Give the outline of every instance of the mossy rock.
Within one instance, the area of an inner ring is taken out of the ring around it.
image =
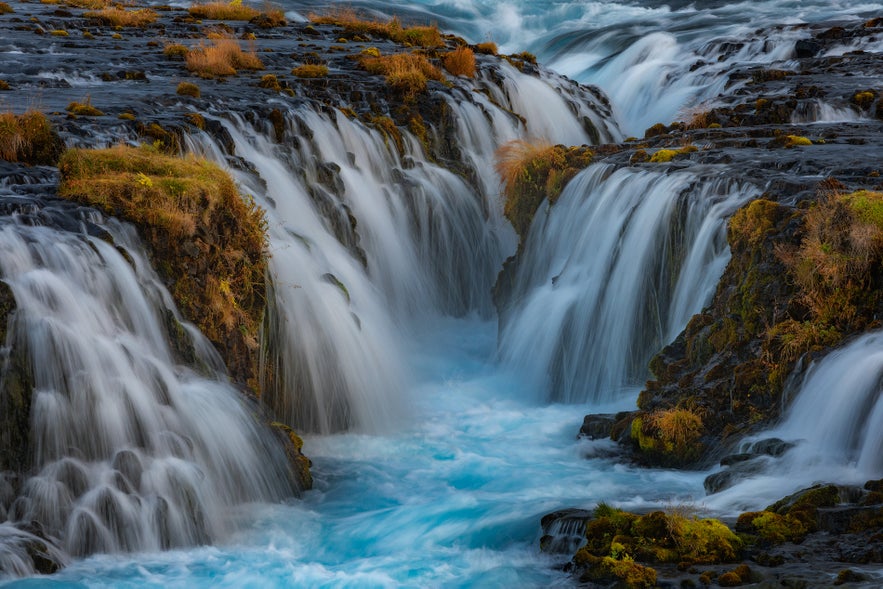
[[[231,177],[216,164],[194,157],[174,157],[149,147],[117,146],[109,149],[78,149],[66,151],[59,165],[62,177],[59,189],[60,196],[97,208],[134,224],[146,244],[154,266],[167,284],[180,310],[217,348],[233,378],[258,392],[259,333],[265,306],[266,224],[263,213],[256,205],[241,198]]]
[[[9,339],[9,329],[15,326],[14,320],[16,305],[12,290],[5,282],[0,282],[0,345],[12,344],[7,353],[6,361],[0,376],[0,471],[25,472],[30,466],[31,433],[30,428],[30,412],[33,389],[33,376],[31,363],[22,349]]]

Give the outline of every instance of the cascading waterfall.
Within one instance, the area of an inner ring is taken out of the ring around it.
[[[766,457],[763,470],[746,480],[709,498],[712,505],[733,508],[757,503],[759,498],[771,501],[820,481],[859,485],[870,479],[879,478],[883,468],[883,433],[879,426],[883,419],[883,333],[871,332],[829,354],[809,367],[801,380],[795,384],[791,402],[780,424],[744,441],[746,448],[759,439],[778,438],[795,445],[779,458]]]
[[[166,290],[151,269],[129,226],[107,222],[114,245],[100,238],[19,223],[8,217],[0,230],[0,270],[15,299],[16,308],[8,327],[2,383],[4,436],[19,434],[29,451],[15,473],[8,457],[0,481],[0,517],[17,526],[37,522],[46,538],[55,538],[67,553],[77,556],[98,552],[154,550],[212,542],[224,535],[236,504],[255,501],[277,501],[295,494],[286,459],[275,436],[253,416],[255,409],[247,406],[240,393],[227,383],[219,357],[208,354],[211,347],[192,326],[186,326],[182,335],[193,347],[203,374],[175,362],[165,322],[181,322]],[[22,560],[15,547],[28,541],[27,531],[0,533],[13,541],[0,550],[0,558],[18,558],[8,571],[21,572]],[[11,409],[29,404],[20,414]]]
[[[458,175],[431,160],[418,138],[403,130],[401,151],[384,135],[336,111],[331,116],[308,109],[287,110],[286,134],[299,140],[280,144],[269,139],[271,128],[255,128],[234,114],[222,120],[238,154],[258,173],[237,172],[240,183],[268,213],[271,247],[270,268],[274,286],[269,348],[275,381],[268,384],[263,399],[287,424],[310,431],[328,432],[351,428],[377,432],[394,428],[407,404],[402,392],[409,373],[400,360],[410,327],[432,314],[492,314],[491,292],[498,268],[515,245],[512,230],[503,222],[496,178],[491,172],[494,152],[503,142],[528,135],[571,143],[618,137],[619,133],[603,99],[589,89],[548,82],[520,73],[506,63],[495,72],[498,82],[486,77],[471,83],[496,97],[492,101],[479,92],[457,91],[457,99],[448,101],[460,150],[455,165],[466,167],[465,175]],[[223,150],[206,134],[190,140],[190,147],[223,162]],[[546,113],[526,125],[515,113]]]
[[[725,221],[738,206],[758,194],[755,188],[727,178],[724,172],[690,170],[654,171],[598,165],[589,167],[570,182],[553,208],[540,208],[528,236],[508,304],[501,317],[501,358],[513,366],[530,367],[526,372],[537,391],[550,390],[552,400],[568,402],[610,402],[622,397],[623,388],[640,386],[647,377],[647,364],[652,354],[676,336],[690,317],[709,301],[729,256],[724,233]]]
[[[451,3],[432,0],[381,2],[366,0],[359,5],[388,16],[407,14],[426,21],[437,20],[446,28],[476,42],[494,39],[506,52],[531,51],[548,67],[580,82],[600,86],[610,98],[626,133],[640,137],[649,126],[660,122],[666,124],[685,116],[684,109],[705,109],[725,88],[728,73],[738,66],[753,65],[791,69],[795,41],[806,36],[800,28],[777,27],[756,31],[772,22],[809,23],[832,19],[871,18],[880,4],[817,0],[806,2],[770,0],[749,3],[707,2],[697,9],[694,2],[535,2],[520,0],[502,3],[490,0]],[[857,50],[880,51],[880,41],[846,40],[825,52],[829,56]],[[737,88],[731,86],[726,92],[731,95]]]

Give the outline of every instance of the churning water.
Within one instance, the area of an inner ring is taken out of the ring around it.
[[[745,42],[745,33],[770,24],[865,16],[883,5],[832,1],[734,3],[460,1],[429,0],[414,2],[346,2],[385,13],[425,17],[478,42],[491,38],[509,51],[528,49],[566,75],[602,86],[612,98],[614,112],[546,75],[540,81],[504,67],[501,84],[476,80],[494,99],[473,91],[452,102],[463,166],[474,171],[475,186],[427,159],[419,142],[407,134],[401,154],[376,132],[346,118],[305,110],[289,112],[286,133],[301,140],[284,148],[235,115],[220,117],[250,171],[234,170],[242,188],[268,211],[273,289],[272,351],[282,368],[265,399],[272,412],[309,434],[304,449],[314,462],[315,489],[296,501],[280,473],[286,469],[254,412],[226,383],[198,333],[188,334],[203,353],[202,372],[174,364],[162,318],[177,313],[124,226],[108,225],[127,256],[101,240],[10,224],[0,234],[3,274],[22,310],[12,334],[41,355],[36,399],[40,471],[9,519],[42,518],[68,555],[87,554],[53,577],[11,580],[12,587],[75,587],[520,587],[566,585],[570,582],[538,548],[540,516],[561,507],[590,507],[603,500],[627,507],[689,502],[727,510],[743,501],[749,487],[777,497],[805,481],[777,478],[747,483],[714,500],[703,498],[703,473],[639,470],[619,464],[609,443],[575,440],[583,414],[632,408],[650,354],[675,336],[709,298],[727,259],[724,219],[756,192],[713,166],[674,172],[592,167],[573,180],[552,211],[541,210],[527,241],[512,303],[498,323],[489,294],[501,263],[515,251],[515,236],[503,219],[492,165],[495,148],[512,139],[534,135],[569,144],[619,139],[717,95],[732,65],[791,59],[790,32]],[[879,409],[879,336],[868,336],[812,370],[779,436],[811,439],[818,430],[800,411],[821,402],[843,371],[867,359],[867,388],[855,387],[859,411],[841,410],[824,447],[854,462],[853,479],[879,472],[880,438],[859,422]],[[0,560],[13,562],[24,533],[2,524]],[[225,162],[224,151],[207,136],[193,136],[188,147]],[[286,7],[302,14],[331,3],[299,2]],[[848,117],[819,108],[818,118]],[[794,455],[812,457],[814,445]]]

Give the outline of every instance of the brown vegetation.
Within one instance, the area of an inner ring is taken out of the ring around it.
[[[548,199],[551,204],[555,202],[566,184],[579,170],[587,166],[591,161],[593,154],[588,148],[555,146],[544,140],[515,140],[504,145],[497,151],[495,168],[501,179],[505,198],[504,213],[522,240],[525,238],[536,211],[544,199]]]
[[[444,46],[444,41],[436,25],[404,27],[396,17],[387,22],[382,22],[364,19],[351,9],[330,11],[327,15],[310,15],[310,20],[317,24],[326,24],[342,27],[346,33],[357,35],[371,34],[380,37],[387,38],[399,43],[427,48],[436,48]]]
[[[8,3],[4,2],[0,2],[0,14],[4,14],[13,13],[14,11],[10,5]]]
[[[475,51],[481,54],[494,55],[498,54],[498,48],[495,42],[488,41],[487,42],[480,43],[475,46]]]
[[[200,88],[196,84],[188,82],[180,82],[176,88],[176,92],[178,95],[189,96],[196,98],[199,98],[201,94]]]
[[[158,16],[154,10],[147,8],[128,10],[115,6],[106,8],[96,11],[90,11],[83,14],[87,18],[96,20],[105,25],[119,27],[145,27],[151,24],[157,20]]]
[[[59,164],[62,177],[58,194],[134,223],[151,249],[155,266],[163,277],[171,283],[170,289],[180,309],[221,351],[234,377],[256,386],[259,331],[264,305],[266,257],[265,218],[259,208],[241,198],[230,176],[214,163],[194,157],[172,157],[149,147],[116,146],[108,149],[78,149],[66,151]]]
[[[54,165],[57,161],[64,147],[62,142],[43,113],[29,109],[25,114],[17,115],[10,113],[0,113],[0,159],[12,162],[19,162],[31,164]]]
[[[442,57],[443,64],[446,70],[453,75],[469,77],[474,77],[476,69],[476,62],[473,50],[464,46],[458,48],[453,51],[446,54]]]
[[[303,64],[292,69],[291,74],[301,78],[322,78],[327,76],[329,71],[327,66],[323,64]]]
[[[425,92],[427,88],[427,83],[430,79],[438,81],[444,80],[444,75],[425,56],[414,53],[401,53],[378,57],[362,56],[359,61],[362,68],[373,74],[384,75],[389,86],[402,93],[405,99],[410,99],[419,93]]]
[[[178,43],[170,43],[165,46],[163,50],[163,54],[167,57],[171,59],[177,59],[184,60],[189,50],[185,45]]]
[[[248,21],[262,13],[259,10],[242,4],[241,0],[237,1],[231,2],[214,2],[195,4],[188,9],[189,14],[195,18],[213,20],[229,20]]]
[[[190,50],[186,55],[185,59],[187,69],[195,73],[199,76],[207,78],[223,76],[235,75],[238,69],[260,70],[265,67],[254,51],[244,52],[238,41],[232,38],[212,39],[210,45],[203,44],[196,48]]]

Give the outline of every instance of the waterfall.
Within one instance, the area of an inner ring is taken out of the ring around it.
[[[780,423],[743,441],[742,448],[748,451],[756,441],[778,438],[794,445],[780,457],[761,456],[757,458],[758,467],[746,471],[746,475],[733,486],[708,497],[709,504],[722,509],[745,509],[776,500],[793,492],[819,482],[860,485],[868,480],[879,478],[883,465],[883,434],[879,426],[883,418],[883,333],[877,331],[862,336],[813,363],[793,386],[790,405],[785,411]]]
[[[552,400],[568,402],[604,402],[619,399],[623,388],[640,386],[648,375],[646,367],[653,353],[677,336],[692,315],[709,302],[730,254],[725,240],[725,221],[737,207],[757,194],[757,189],[728,178],[725,170],[652,170],[595,165],[582,172],[568,184],[554,207],[539,209],[528,236],[507,307],[501,316],[501,359],[515,367],[522,367],[534,390],[549,391]]]
[[[411,332],[433,314],[491,316],[491,293],[500,265],[515,248],[514,232],[503,219],[498,180],[493,171],[494,152],[504,142],[524,136],[542,136],[554,141],[583,143],[620,136],[604,98],[595,90],[564,81],[526,75],[504,62],[476,80],[461,80],[443,104],[450,113],[450,128],[431,128],[426,144],[401,127],[401,142],[338,111],[285,107],[285,128],[281,142],[269,124],[253,124],[232,113],[218,118],[234,146],[233,173],[246,193],[267,211],[270,237],[270,271],[273,287],[266,362],[274,367],[263,397],[275,416],[302,430],[326,433],[346,429],[374,432],[387,431],[404,422],[408,402],[403,394],[410,372],[401,359]],[[203,134],[189,138],[189,148],[224,163],[228,158],[216,139]],[[450,147],[450,154],[426,153],[438,143]]]
[[[183,323],[158,277],[152,271],[132,227],[108,220],[98,237],[29,224],[7,217],[0,229],[0,271],[16,302],[7,327],[0,397],[4,439],[17,436],[18,445],[4,446],[0,478],[0,518],[18,526],[39,525],[43,537],[56,539],[65,552],[77,556],[98,552],[156,550],[215,541],[226,533],[236,504],[255,501],[278,501],[297,492],[289,478],[289,467],[277,438],[255,418],[255,411],[227,381],[220,360],[196,329]],[[22,545],[33,539],[24,531],[12,531],[2,526],[2,570],[22,573]],[[170,340],[192,347],[198,365],[190,367],[176,362]],[[23,452],[17,463],[9,452]],[[179,326],[174,335],[168,325]]]

